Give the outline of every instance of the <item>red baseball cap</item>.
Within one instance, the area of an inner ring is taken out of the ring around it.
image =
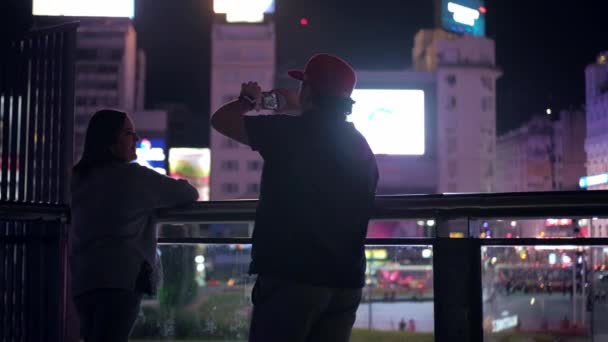
[[[345,61],[339,57],[328,54],[316,54],[309,59],[303,71],[299,70],[292,70],[288,71],[288,75],[298,80],[310,83],[312,87],[324,95],[333,96],[350,97],[356,83],[356,77],[354,69]]]

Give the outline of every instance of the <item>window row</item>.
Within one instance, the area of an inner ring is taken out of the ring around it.
[[[222,193],[227,194],[235,194],[240,192],[240,187],[238,183],[222,183],[221,185],[221,189]],[[246,194],[250,194],[255,195],[259,194],[260,189],[258,183],[249,183],[246,187]]]
[[[238,171],[240,168],[240,164],[238,160],[222,160],[220,163],[220,169],[223,171]],[[259,171],[261,170],[263,166],[263,162],[260,160],[250,160],[248,161],[247,162],[247,170],[250,171]]]

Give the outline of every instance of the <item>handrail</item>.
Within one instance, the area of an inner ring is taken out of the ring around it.
[[[495,217],[517,217],[521,218],[560,217],[579,216],[584,217],[608,215],[608,190],[596,191],[529,192],[525,193],[487,193],[416,195],[404,195],[376,196],[376,208],[372,218],[379,219],[402,218],[437,218],[446,219],[464,217],[474,218]],[[235,201],[199,202],[180,208],[160,210],[158,214],[159,222],[171,223],[176,222],[221,221],[251,221],[255,218],[256,200],[239,200]]]
[[[596,191],[533,192],[525,193],[489,193],[414,195],[401,195],[377,196],[373,219],[410,218],[434,218],[439,219],[462,218],[512,217],[523,218],[608,216],[608,190]],[[157,214],[159,223],[205,222],[237,222],[254,220],[258,200],[234,200],[226,201],[198,202],[183,207],[159,210]],[[68,220],[70,208],[66,205],[35,203],[24,203],[0,201],[0,219],[29,220],[39,219],[52,220]]]
[[[52,204],[16,202],[0,201],[0,220],[5,221],[59,221],[65,223],[69,221],[69,207],[66,205]]]
[[[44,34],[62,32],[60,33],[67,32],[71,32],[76,29],[80,26],[80,21],[70,21],[68,22],[52,25],[37,27],[32,28],[30,31],[25,33],[25,37],[28,37],[39,34]]]

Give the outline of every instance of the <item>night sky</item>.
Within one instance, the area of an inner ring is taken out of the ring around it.
[[[556,109],[581,106],[584,102],[584,66],[593,61],[599,52],[608,49],[608,36],[606,26],[607,1],[487,0],[487,34],[496,41],[498,66],[504,71],[497,88],[498,131],[502,132],[515,127],[532,114],[543,112],[548,105]],[[406,68],[410,66],[413,37],[418,29],[433,27],[433,5],[431,0],[387,0],[365,1],[327,0],[277,0],[275,18],[278,37],[278,59],[281,67],[298,67],[314,52],[330,52],[343,56],[358,69]],[[209,120],[209,60],[212,0],[137,0],[135,21],[140,45],[147,51],[148,63],[147,103],[150,108],[159,103],[174,102],[184,103],[200,114],[201,120]],[[298,25],[301,17],[309,19],[309,25],[305,27]],[[208,133],[205,129],[200,138],[203,145],[207,143]]]

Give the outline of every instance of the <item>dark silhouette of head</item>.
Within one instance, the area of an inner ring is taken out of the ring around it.
[[[136,144],[139,139],[128,116],[125,112],[114,110],[104,109],[95,113],[90,120],[87,128],[85,140],[84,151],[80,160],[73,168],[73,174],[81,176],[85,176],[92,170],[116,162],[129,162],[135,160],[136,156],[135,152]]]
[[[356,75],[354,69],[345,61],[339,57],[327,54],[316,54],[310,58],[306,65],[304,70],[292,70],[288,72],[290,76],[302,82],[299,95],[303,111],[306,111],[318,109],[335,118],[345,119],[346,115],[351,113],[354,102],[350,96],[356,84]]]

